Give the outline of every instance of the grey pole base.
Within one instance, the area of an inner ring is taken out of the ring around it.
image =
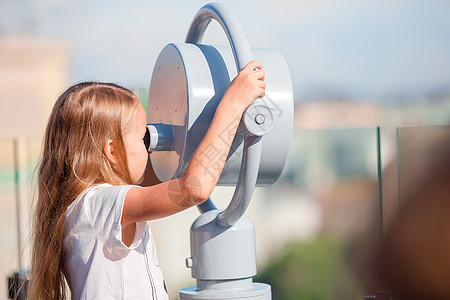
[[[197,286],[191,286],[179,290],[179,300],[192,299],[214,300],[223,299],[238,299],[261,300],[271,300],[271,289],[270,285],[262,283],[253,283],[251,278],[244,278],[246,279],[226,280],[197,280]]]

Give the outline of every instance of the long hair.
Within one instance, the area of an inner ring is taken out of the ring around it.
[[[44,137],[42,154],[37,176],[38,188],[33,219],[33,240],[29,299],[66,299],[67,295],[63,261],[63,234],[66,209],[87,187],[102,183],[117,185],[131,183],[123,137],[130,128],[129,124],[137,112],[138,100],[132,92],[119,86],[109,83],[85,82],[70,87],[59,97],[51,113]],[[113,167],[104,153],[104,144],[112,138],[114,150],[118,158],[118,164]]]

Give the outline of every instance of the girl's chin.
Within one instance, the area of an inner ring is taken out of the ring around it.
[[[140,178],[136,181],[133,180],[133,184],[139,185],[140,184],[144,181],[144,174],[142,174]]]

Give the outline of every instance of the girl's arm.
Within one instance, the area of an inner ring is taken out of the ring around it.
[[[222,171],[243,112],[256,98],[264,96],[265,90],[264,73],[261,69],[261,63],[253,61],[246,65],[239,73],[229,86],[216,110],[214,117],[208,130],[192,157],[183,175],[179,178],[148,187],[136,187],[129,190],[125,199],[122,222],[123,225],[132,224],[136,222],[160,218],[173,214],[195,205],[202,203],[208,199],[218,181]]]

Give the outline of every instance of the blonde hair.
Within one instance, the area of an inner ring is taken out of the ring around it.
[[[123,135],[129,130],[129,125],[138,110],[138,100],[132,92],[122,87],[109,83],[85,82],[70,87],[59,97],[50,116],[44,138],[43,150],[37,177],[38,184],[37,199],[33,219],[33,241],[30,284],[28,299],[66,299],[67,295],[63,261],[63,235],[65,214],[68,207],[82,191],[91,186],[102,183],[109,183],[114,185],[131,184]],[[112,138],[114,150],[118,157],[118,167],[114,167],[109,161],[104,153],[104,144]]]

